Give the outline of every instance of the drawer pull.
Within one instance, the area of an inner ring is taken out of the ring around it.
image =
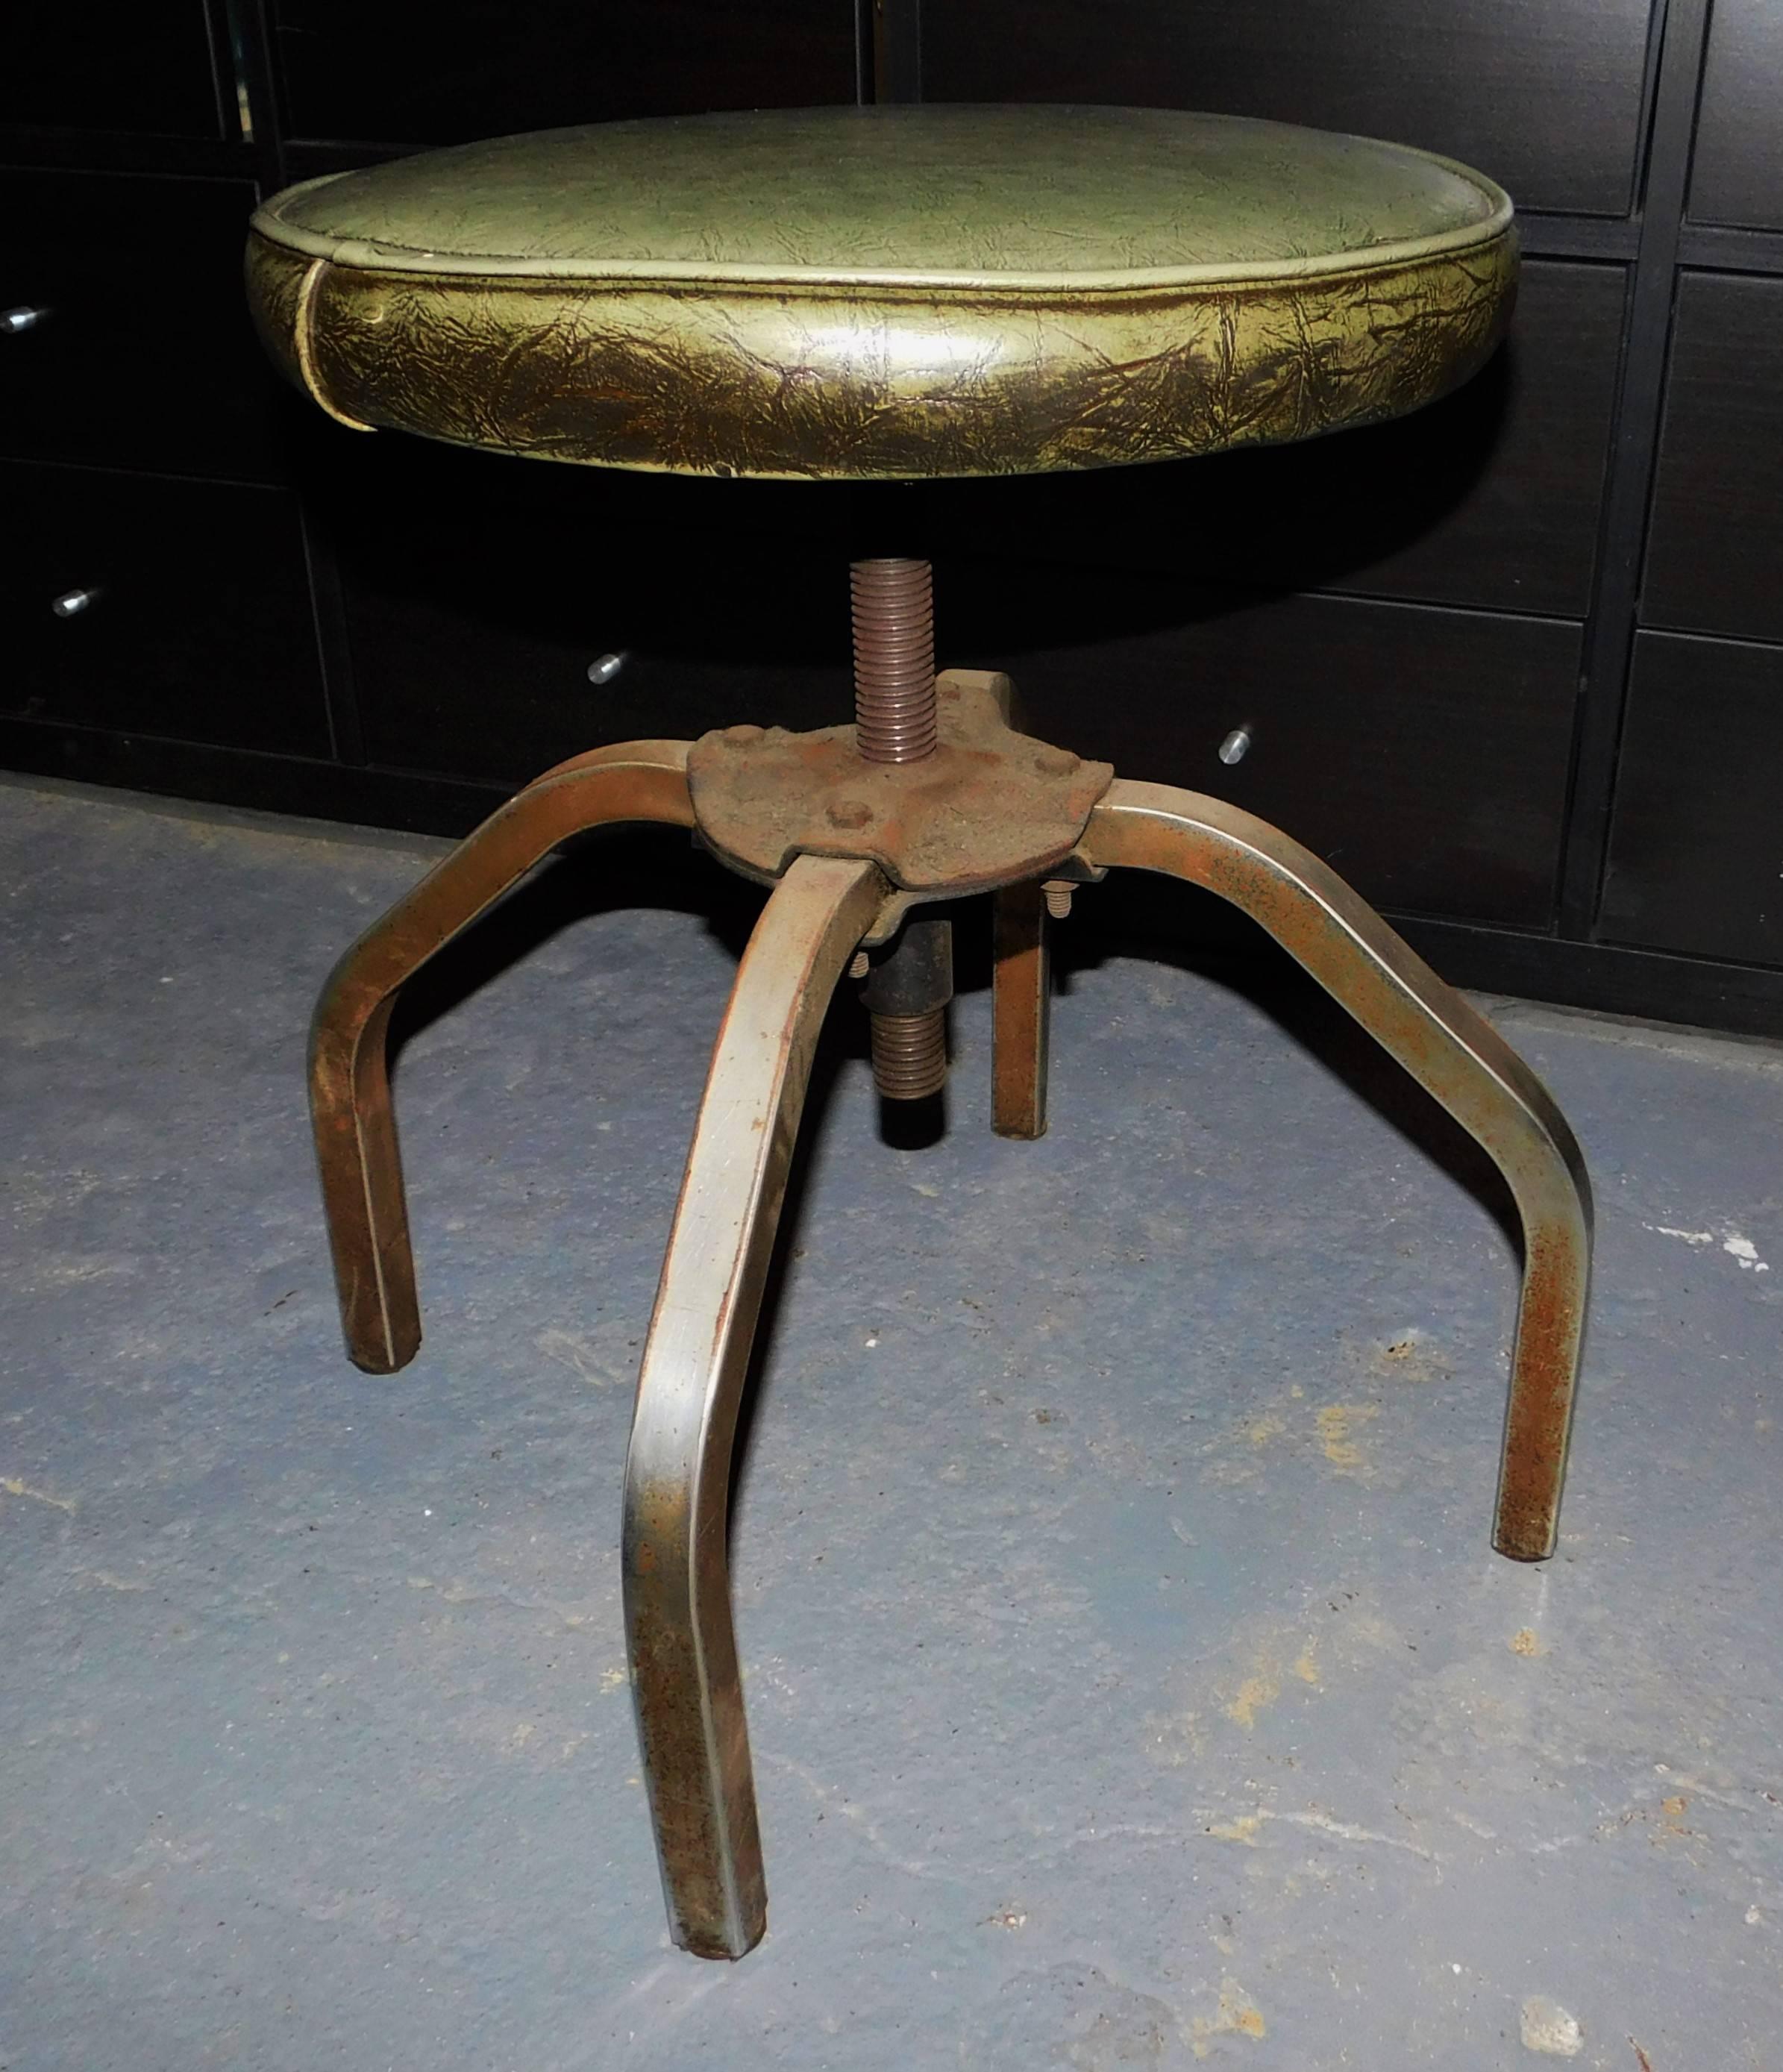
[[[35,327],[48,319],[53,312],[46,306],[18,305],[0,312],[0,333],[9,335],[21,333]]]
[[[1228,766],[1235,765],[1243,760],[1252,746],[1252,733],[1248,725],[1232,730],[1221,743],[1218,752],[1219,761]]]
[[[51,611],[59,618],[69,619],[85,611],[103,595],[103,590],[96,586],[71,589],[52,599],[51,604]]]
[[[590,684],[602,686],[611,682],[622,669],[627,659],[627,652],[622,652],[603,653],[588,664],[585,673]]]

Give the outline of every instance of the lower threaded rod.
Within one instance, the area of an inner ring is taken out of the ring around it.
[[[895,942],[870,964],[860,991],[869,1012],[872,1058],[876,1088],[885,1100],[911,1101],[926,1099],[942,1090],[947,1071],[946,1008],[953,992],[951,920],[926,916],[906,920]]]
[[[939,1094],[947,1078],[946,1009],[936,1009],[918,1015],[898,1015],[876,1013],[870,1016],[872,1060],[875,1086],[881,1099],[910,1102]]]

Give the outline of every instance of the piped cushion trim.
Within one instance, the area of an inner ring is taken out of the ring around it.
[[[1416,409],[1473,373],[1502,334],[1515,290],[1517,243],[1508,198],[1479,175],[1415,150],[1268,123],[1161,110],[939,107],[770,112],[597,125],[435,151],[288,189],[257,213],[249,257],[249,298],[273,359],[339,420],[540,458],[680,472],[846,479],[1037,472],[1117,465],[1305,438]]]

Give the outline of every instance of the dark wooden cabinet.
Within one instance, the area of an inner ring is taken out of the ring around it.
[[[1783,641],[1783,280],[1687,273],[1680,280],[1642,603],[1642,618],[1647,624]]]
[[[1483,373],[1453,395],[1406,419],[1282,447],[1087,475],[959,483],[930,520],[953,541],[994,536],[1010,554],[1169,572],[1206,584],[1315,589],[1582,617],[1588,608],[1608,459],[1626,294],[1625,268],[1532,261],[1526,265],[1511,339]]]
[[[1060,101],[1203,108],[1396,138],[1456,157],[1490,172],[1525,208],[1621,215],[1631,203],[1649,13],[1645,0],[1405,0],[1311,7],[1295,0],[951,0],[922,11],[924,92],[930,99]]]
[[[0,456],[71,461],[261,481],[280,479],[285,390],[258,348],[240,289],[241,248],[255,191],[249,181],[11,169],[0,171],[0,206],[7,228],[0,252],[0,306],[30,306],[46,312],[29,330],[0,339],[7,379],[0,387]]]
[[[1621,766],[1602,919],[1604,933],[1625,942],[1772,965],[1783,964],[1783,648],[1646,632],[1638,639]]]
[[[1300,595],[1256,596],[1102,565],[983,557],[978,505],[941,488],[888,493],[909,510],[909,529],[951,544],[938,571],[940,648],[947,660],[1011,670],[1034,729],[1133,774],[1218,791],[1283,822],[1386,903],[1529,927],[1551,921],[1579,674],[1580,628],[1567,621]],[[555,469],[339,433],[313,506],[340,573],[365,754],[375,764],[517,782],[589,746],[641,735],[688,736],[742,718],[801,728],[835,723],[849,710],[844,567],[852,535],[885,501],[834,486],[690,483]],[[1235,768],[1218,761],[1219,741],[1240,723],[1252,730],[1252,753]],[[623,659],[610,681],[590,684],[589,664],[609,653]]]
[[[762,0],[745,9],[725,0],[612,0],[593,7],[582,0],[441,0],[421,12],[399,0],[275,0],[275,45],[289,134],[305,138],[355,139],[420,146],[610,119],[738,108],[852,101],[857,95],[854,0]]]
[[[297,504],[286,491],[71,468],[0,463],[0,497],[21,524],[0,569],[0,615],[9,665],[0,683],[0,710],[21,719],[281,754],[326,756],[331,749]]]
[[[0,702],[0,754],[19,767],[413,828],[462,831],[539,769],[593,745],[754,720],[810,728],[848,712],[846,561],[866,553],[935,558],[942,657],[1010,668],[1035,729],[1136,775],[1225,796],[1284,827],[1395,915],[1437,967],[1465,981],[1634,1011],[1783,1030],[1774,802],[1783,787],[1783,28],[1773,0],[1365,0],[1318,9],[1255,0],[769,0],[746,12],[718,0],[172,0],[125,20],[26,10],[0,69],[0,310],[49,312],[0,330],[0,487],[25,524],[0,578],[11,668]],[[862,97],[1195,105],[1399,138],[1477,164],[1509,187],[1523,213],[1526,259],[1512,335],[1477,380],[1411,418],[1282,448],[1099,475],[865,487],[695,480],[528,464],[339,427],[277,382],[252,338],[238,281],[242,232],[255,196],[299,177],[433,143],[561,123]],[[1243,726],[1249,750],[1226,764],[1219,744]]]
[[[306,463],[314,521],[339,576],[365,755],[374,764],[518,783],[562,758],[613,739],[691,736],[743,718],[802,728],[835,723],[850,712],[846,553],[834,529],[860,504],[844,485],[705,481],[540,465],[380,435],[368,438],[325,427]],[[608,681],[590,683],[590,664],[613,653],[623,659]]]
[[[1580,629],[1567,623],[1317,596],[1239,598],[1110,574],[1061,586],[1055,572],[991,567],[943,571],[964,594],[948,614],[947,650],[961,660],[1010,670],[1030,729],[1134,776],[1219,795],[1294,832],[1378,905],[1540,929],[1551,923],[1566,808],[1567,775],[1578,691]],[[1229,766],[1219,759],[1221,742],[1241,727],[1251,738],[1243,760]]]
[[[0,124],[216,139],[224,133],[210,29],[204,0],[160,0],[160,4],[113,8],[97,14],[80,7],[24,2],[6,13],[4,64],[0,64]]]
[[[1690,214],[1699,222],[1783,230],[1783,10],[1773,0],[1714,0],[1690,195]]]

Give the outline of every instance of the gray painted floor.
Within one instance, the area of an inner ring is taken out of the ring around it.
[[[648,836],[582,853],[484,928],[412,1016],[399,1088],[429,1337],[408,1372],[373,1381],[341,1356],[302,1107],[302,1040],[311,996],[339,948],[414,878],[433,848],[18,784],[3,789],[6,1318],[0,1422],[1,2066],[37,2068],[1514,2068],[1557,2057],[1619,2072],[1769,2072],[1783,2062],[1783,1769],[1778,1744],[1783,1050],[1492,1002],[1578,1128],[1601,1205],[1596,1311],[1560,1556],[1539,1570],[1494,1558],[1487,1536],[1516,1267],[1498,1216],[1447,1127],[1380,1075],[1270,957],[1116,952],[1086,895],[1055,1029],[1053,1133],[1027,1146],[988,1133],[986,993],[961,999],[951,1134],[926,1150],[886,1145],[850,1026],[824,1067],[741,1478],[733,1558],[770,1882],[770,1938],[734,1968],[685,1958],[666,1942],[625,1679],[615,1541],[630,1388],[706,1054],[753,894]]]

